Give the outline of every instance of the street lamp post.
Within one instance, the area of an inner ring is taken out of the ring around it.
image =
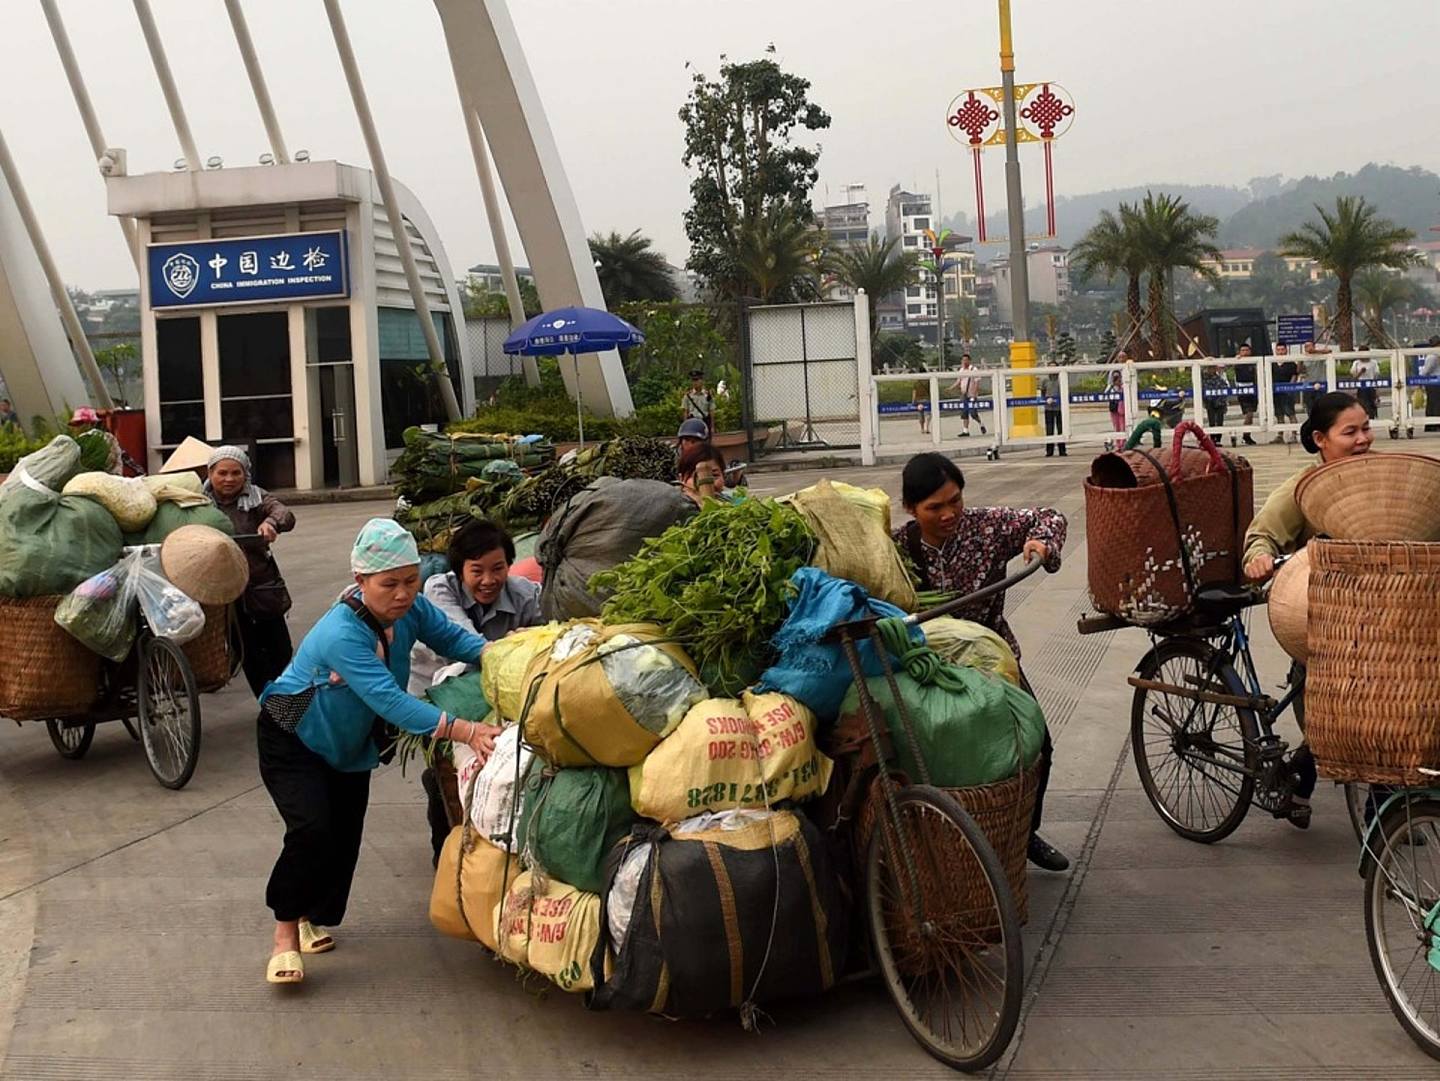
[[[1035,347],[1029,336],[1028,264],[1026,259],[1024,211],[1018,150],[1018,120],[1015,96],[1015,68],[1011,25],[1010,0],[999,0],[1000,52],[1006,156],[1005,169],[1007,191],[1013,338],[1010,348],[1011,368],[1033,367],[1037,360]],[[1039,431],[1034,407],[1020,407],[1015,413],[1012,430],[1016,435],[1038,435]],[[1017,396],[1032,397],[1035,392],[1035,377],[1022,377],[1014,380]]]

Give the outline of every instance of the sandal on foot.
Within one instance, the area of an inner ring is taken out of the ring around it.
[[[266,979],[268,983],[280,985],[301,983],[304,978],[303,958],[298,951],[283,951],[272,956],[267,964]]]
[[[309,920],[300,920],[299,926],[300,951],[306,954],[320,954],[328,952],[334,949],[336,945],[335,941],[331,935],[317,928]]]

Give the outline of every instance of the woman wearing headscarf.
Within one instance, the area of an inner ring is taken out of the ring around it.
[[[498,728],[453,717],[406,693],[412,648],[418,640],[449,660],[476,664],[487,640],[447,618],[420,593],[419,553],[414,538],[393,520],[376,518],[364,525],[350,554],[355,583],[306,635],[288,666],[262,693],[257,735],[261,778],[286,825],[284,844],[267,885],[267,903],[275,915],[274,948],[266,971],[269,983],[290,984],[304,980],[303,955],[333,950],[336,941],[323,928],[336,926],[343,920],[360,848],[372,769],[377,767],[386,724],[407,732],[469,744],[483,762],[491,753]]]
[[[273,496],[253,483],[250,459],[241,447],[229,445],[216,449],[208,459],[204,491],[230,520],[237,535],[258,535],[260,540],[242,543],[249,567],[249,584],[235,611],[243,654],[243,668],[252,692],[258,699],[266,684],[283,672],[292,655],[292,644],[285,616],[291,606],[291,599],[270,548],[280,533],[292,530],[297,522],[293,513]]]

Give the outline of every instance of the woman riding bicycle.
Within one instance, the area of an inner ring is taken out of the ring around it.
[[[1373,444],[1370,417],[1357,398],[1346,392],[1332,392],[1317,396],[1299,435],[1306,452],[1319,455],[1320,461],[1303,468],[1272,493],[1247,530],[1243,558],[1244,573],[1251,581],[1262,582],[1273,576],[1276,558],[1302,550],[1315,532],[1302,513],[1294,494],[1300,478],[1321,465],[1369,452]],[[1310,799],[1317,779],[1314,757],[1303,742],[1290,762],[1299,777],[1293,796],[1289,820],[1299,828],[1308,828],[1311,815]],[[1303,679],[1304,669],[1297,661],[1292,665],[1291,680]]]
[[[893,534],[897,545],[911,560],[925,589],[963,595],[1004,579],[1009,560],[1022,555],[1027,563],[1039,558],[1048,572],[1058,571],[1067,528],[1065,516],[1049,508],[965,507],[963,498],[964,478],[959,468],[945,456],[933,452],[917,455],[908,462],[902,474],[902,501],[913,520]],[[1042,747],[1028,859],[1045,870],[1062,871],[1069,867],[1069,859],[1038,835],[1053,749],[1048,729]],[[1004,615],[1003,591],[954,615],[986,625],[1007,641],[1018,661],[1021,649]]]

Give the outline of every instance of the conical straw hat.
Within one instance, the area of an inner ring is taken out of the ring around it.
[[[215,448],[193,437],[186,437],[161,466],[159,473],[176,473],[205,468]]]
[[[166,578],[188,596],[203,605],[225,605],[237,600],[243,593],[249,581],[249,570],[246,557],[234,540],[212,527],[194,524],[180,527],[168,535],[162,545],[160,555],[161,566]]]
[[[1415,454],[1371,452],[1336,461],[1306,474],[1295,487],[1296,500],[1304,517],[1315,532],[1334,539],[1365,541],[1412,541],[1427,542],[1440,540],[1440,459]]]
[[[1309,548],[1305,548],[1293,555],[1276,574],[1269,591],[1267,608],[1272,631],[1277,641],[1289,656],[1303,664],[1307,661],[1308,591],[1310,572]]]

